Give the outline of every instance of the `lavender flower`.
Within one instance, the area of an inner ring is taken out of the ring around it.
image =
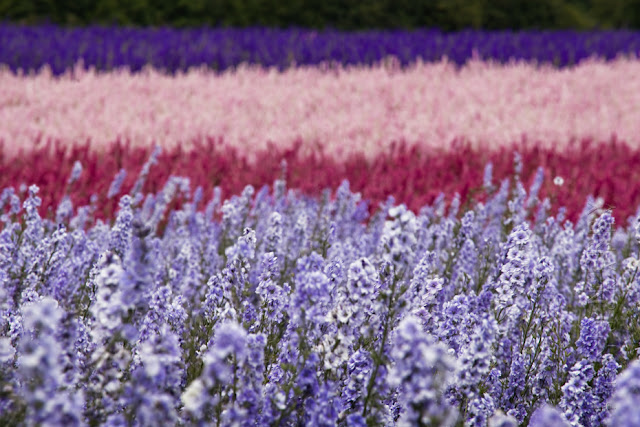
[[[132,232],[133,213],[131,207],[131,196],[126,195],[121,198],[119,205],[120,208],[117,216],[115,224],[110,233],[109,240],[109,249],[115,252],[119,257],[123,258],[129,249]]]
[[[83,167],[82,169],[82,165],[79,161],[75,161],[73,166],[72,169],[71,174],[68,180],[67,185],[70,185],[77,181],[82,173]]]
[[[348,365],[348,379],[343,390],[342,394],[346,411],[357,413],[362,413],[363,398],[366,394],[366,387],[372,372],[373,364],[370,355],[366,350],[360,349],[353,354],[349,360]],[[351,418],[352,422],[356,422],[352,414]]]
[[[73,205],[70,198],[65,195],[56,210],[56,222],[59,224],[66,223],[72,218],[73,214]]]
[[[489,192],[493,190],[492,178],[493,172],[493,165],[492,163],[488,163],[485,167],[484,171],[483,180],[483,186],[485,189],[485,191]]]
[[[379,283],[378,273],[372,263],[366,258],[362,258],[350,264],[347,274],[347,294],[351,303],[360,305],[366,308],[376,296],[376,292],[380,286]]]
[[[590,392],[591,388],[588,384],[594,376],[594,369],[590,364],[583,361],[579,361],[571,368],[568,381],[562,388],[563,396],[560,403],[560,407],[569,422],[573,425],[581,424],[584,419],[593,416],[591,407],[591,402],[592,396]]]
[[[135,183],[133,188],[131,192],[134,198],[134,204],[138,205],[137,204],[142,196],[142,190],[149,173],[151,167],[157,163],[157,158],[162,152],[162,146],[156,145],[153,150],[148,160],[143,166],[138,178]]]
[[[4,364],[13,360],[15,354],[15,350],[11,343],[11,339],[7,337],[2,337],[4,338],[0,338],[0,364]]]
[[[448,355],[446,347],[436,342],[421,330],[420,322],[417,318],[409,316],[400,322],[395,332],[394,345],[391,354],[395,363],[389,375],[389,386],[394,387],[399,387],[401,391],[400,397],[404,411],[400,416],[399,425],[429,424],[446,425],[454,425],[458,415],[454,407],[449,406],[444,397],[444,389],[452,379],[452,375],[456,368],[455,361]]]
[[[509,235],[506,247],[506,254],[505,261],[500,268],[501,274],[496,288],[497,296],[495,300],[495,308],[497,312],[499,321],[506,319],[508,325],[514,321],[520,314],[524,307],[520,304],[519,297],[526,292],[525,288],[525,284],[529,278],[530,271],[529,266],[531,259],[530,245],[531,239],[531,232],[527,224],[517,225]]]
[[[566,418],[560,411],[553,407],[548,405],[543,405],[535,410],[530,421],[529,426],[534,427],[568,427],[571,425]]]
[[[114,197],[120,193],[122,185],[123,184],[127,174],[125,169],[121,169],[116,175],[110,186],[107,194],[107,198],[110,199]]]
[[[26,406],[26,424],[77,425],[82,425],[83,394],[65,383],[60,363],[62,348],[54,337],[63,313],[54,299],[46,297],[40,300],[25,305],[23,309],[24,334],[21,340],[20,350],[17,362],[22,385],[21,394],[25,400]]]
[[[96,288],[95,301],[91,307],[92,314],[96,320],[96,326],[92,331],[93,338],[98,344],[103,344],[115,334],[120,331],[123,323],[123,318],[126,314],[128,309],[128,301],[124,300],[121,284],[123,271],[119,257],[111,253],[106,253],[101,256],[101,270],[99,275],[96,279]]]
[[[592,403],[593,409],[593,413],[591,418],[593,425],[605,425],[605,421],[609,417],[610,411],[610,406],[608,402],[612,395],[614,390],[614,384],[620,365],[616,362],[611,354],[605,354],[602,358],[601,366],[596,375],[593,381],[593,394],[594,398]]]
[[[518,421],[513,417],[505,414],[501,412],[503,411],[499,411],[489,419],[488,424],[489,427],[515,427],[519,425]]]
[[[248,354],[247,339],[247,333],[238,323],[226,322],[217,327],[214,337],[203,357],[203,370],[201,375],[190,384],[182,394],[181,399],[184,406],[184,410],[190,414],[193,420],[212,421],[215,417],[219,423],[222,415],[218,409],[226,404],[229,398],[234,403],[238,397],[238,389],[234,379],[235,373],[245,365]],[[216,388],[219,390],[227,385],[232,385],[234,392],[228,397],[216,392]],[[235,413],[235,417],[247,417],[246,413],[239,414]],[[232,416],[228,412],[227,417]]]
[[[607,321],[600,321],[590,318],[586,318],[581,321],[580,337],[577,342],[578,350],[588,361],[593,362],[599,359],[605,346],[607,337],[610,331],[610,327]]]
[[[137,367],[133,368],[131,375],[134,380],[124,393],[128,406],[125,410],[130,412],[129,416],[135,419],[137,425],[148,426],[163,424],[179,424],[178,405],[178,398],[182,388],[183,371],[182,353],[178,337],[165,322],[155,331],[149,334],[145,341],[138,344],[137,358],[139,362]]]
[[[408,268],[413,262],[414,254],[413,250],[417,242],[415,237],[417,224],[413,213],[407,210],[405,206],[401,205],[390,210],[389,214],[394,220],[385,222],[383,233],[381,237],[380,244],[384,251],[383,259],[388,262],[394,264],[399,271]]]
[[[277,265],[277,258],[270,252],[263,255],[262,266],[263,270],[256,292],[260,297],[263,305],[264,313],[264,319],[272,322],[276,324],[280,323],[283,319],[286,312],[289,307],[289,296],[290,290],[289,286],[282,286],[276,281]]]
[[[615,390],[610,400],[611,410],[610,416],[607,420],[607,424],[612,427],[615,426],[640,426],[640,412],[638,408],[640,404],[640,360],[635,360],[619,375],[615,382]]]
[[[544,178],[544,170],[541,166],[537,170],[529,192],[529,196],[527,200],[526,205],[527,209],[531,209],[534,205],[534,204],[538,202],[538,194],[542,186]]]

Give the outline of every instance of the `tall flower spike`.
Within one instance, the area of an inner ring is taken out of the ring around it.
[[[492,182],[493,172],[493,164],[491,163],[487,163],[484,170],[483,181],[483,186],[485,190],[489,192],[493,190],[494,187]]]
[[[149,158],[145,164],[144,164],[131,192],[131,193],[134,198],[133,204],[136,205],[141,201],[143,196],[142,193],[143,188],[150,171],[151,167],[157,163],[158,156],[162,153],[162,146],[156,145],[153,150]]]
[[[21,339],[19,356],[17,362],[22,383],[22,395],[26,401],[26,423],[30,425],[63,425],[78,426],[83,424],[82,411],[84,405],[82,393],[73,389],[72,385],[66,384],[60,364],[62,349],[55,335],[63,314],[56,301],[48,296],[40,300],[24,305],[22,310],[25,333]]]
[[[69,178],[68,181],[67,185],[71,185],[72,184],[79,179],[81,174],[83,170],[82,165],[80,161],[75,161]]]
[[[611,407],[611,414],[607,421],[609,427],[625,426],[632,427],[636,427],[640,426],[640,412],[638,409],[640,406],[640,360],[634,360],[618,377],[615,382],[615,391],[609,403]]]
[[[395,337],[391,354],[395,363],[389,375],[389,386],[397,387],[400,392],[399,398],[403,408],[398,425],[453,425],[458,417],[456,409],[448,404],[444,396],[444,391],[452,379],[456,368],[455,360],[449,355],[445,346],[436,342],[429,336],[422,331],[420,322],[416,317],[408,316],[400,322],[395,332]]]
[[[563,395],[559,405],[569,422],[573,425],[581,425],[585,418],[590,418],[594,415],[585,410],[590,403],[591,396],[589,383],[592,379],[594,375],[594,370],[592,366],[585,361],[579,361],[571,368],[568,380],[562,388]]]
[[[584,318],[581,322],[580,336],[577,342],[578,351],[589,361],[592,362],[599,360],[605,347],[608,335],[611,329],[608,322],[604,320],[598,320],[591,318]]]
[[[125,195],[120,199],[119,206],[119,211],[114,225],[110,232],[109,239],[109,249],[115,252],[120,258],[124,258],[126,256],[130,246],[132,231],[133,212],[131,208],[132,201],[130,195]]]
[[[141,426],[174,425],[180,422],[177,410],[178,402],[176,398],[180,394],[183,371],[182,353],[178,337],[167,324],[163,323],[157,330],[152,332],[145,341],[138,344],[138,356],[140,363],[133,371],[131,375],[133,380],[124,397],[128,401],[127,409],[135,418],[136,424]]]
[[[229,403],[215,392],[214,388],[232,386],[236,392],[231,396],[227,396],[234,401],[238,398],[236,393],[240,391],[236,387],[235,372],[245,364],[248,353],[248,333],[236,322],[226,322],[219,325],[216,329],[215,334],[203,358],[204,367],[201,375],[188,386],[182,395],[181,399],[185,410],[191,415],[193,420],[212,421],[214,414],[214,408],[222,406]]]
[[[110,199],[116,196],[120,193],[121,189],[127,174],[125,169],[123,168],[116,174],[110,186],[107,194],[107,198]]]
[[[113,253],[107,252],[101,255],[100,266],[100,272],[98,276],[95,280],[96,284],[96,290],[95,299],[91,307],[91,311],[96,321],[92,334],[95,342],[101,345],[107,341],[114,334],[119,331],[122,325],[122,320],[128,308],[127,303],[123,298],[122,290],[120,290],[123,271],[119,257]]]

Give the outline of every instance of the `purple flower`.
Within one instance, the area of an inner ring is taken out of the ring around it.
[[[231,241],[240,234],[242,230],[241,227],[249,212],[252,197],[254,193],[254,188],[248,184],[243,191],[240,197],[235,196],[224,202],[221,209],[222,213],[222,224],[223,228],[226,232],[227,236]]]
[[[162,153],[162,149],[160,145],[156,145],[148,160],[144,164],[140,173],[131,191],[131,194],[134,198],[134,205],[137,205],[139,202],[141,196],[142,198],[142,190],[149,173],[152,166],[156,164],[158,156]]]
[[[580,265],[583,278],[575,292],[579,295],[579,303],[583,306],[596,297],[596,283],[613,276],[612,268],[614,263],[614,254],[610,250],[611,230],[614,220],[609,211],[605,211],[601,216],[597,218],[592,228],[593,233],[587,245],[580,258]],[[600,279],[596,278],[597,273]]]
[[[487,317],[478,326],[472,336],[468,346],[458,359],[460,366],[458,373],[458,379],[456,386],[462,389],[477,391],[480,384],[488,374],[491,369],[493,354],[493,344],[497,330],[497,324],[493,318]]]
[[[177,397],[181,391],[184,372],[179,338],[167,324],[163,324],[143,341],[137,345],[137,352],[134,358],[138,362],[132,373],[132,381],[123,395],[128,404],[126,411],[129,411],[139,425],[175,424],[179,422]]]
[[[369,353],[365,350],[359,348],[350,358],[347,364],[348,372],[348,378],[342,392],[342,397],[348,412],[362,412],[362,398],[366,393],[366,389],[371,373],[373,367],[373,363]]]
[[[114,251],[119,257],[123,258],[129,249],[132,232],[132,222],[134,216],[131,207],[131,196],[125,195],[120,199],[119,206],[119,211],[114,225],[109,234],[109,249]]]
[[[77,161],[75,161],[73,166],[72,169],[71,174],[68,180],[67,185],[70,185],[77,181],[82,173],[83,168],[81,162]]]
[[[407,297],[412,307],[416,309],[424,308],[425,310],[430,312],[432,307],[438,303],[438,297],[444,286],[444,280],[431,272],[434,270],[435,256],[434,252],[427,252],[413,270]]]
[[[120,260],[118,256],[112,253],[107,252],[101,256],[100,265],[100,272],[98,276],[95,280],[96,286],[95,300],[91,306],[91,311],[95,319],[96,325],[92,330],[92,334],[94,339],[97,343],[102,344],[108,340],[116,333],[121,330],[123,319],[129,307],[128,302],[124,298],[121,288],[121,283],[124,272],[122,268]]]
[[[206,352],[203,357],[204,366],[200,377],[196,379],[186,388],[181,397],[184,409],[196,419],[207,420],[213,407],[221,403],[220,397],[213,392],[214,387],[225,387],[230,384],[234,386],[234,373],[246,363],[248,352],[247,332],[238,324],[234,322],[225,322],[218,326]],[[234,396],[234,400],[238,397]]]
[[[405,205],[401,205],[390,209],[389,214],[394,220],[385,222],[383,231],[379,245],[382,250],[383,256],[383,260],[395,265],[399,272],[412,265],[414,257],[414,250],[417,243],[416,235],[417,225],[415,215],[407,209]]]
[[[612,427],[619,426],[630,426],[628,427],[640,426],[640,412],[638,409],[640,406],[640,360],[634,360],[617,378],[615,382],[615,390],[609,402],[611,408],[611,412],[610,416],[607,420],[607,424]]]
[[[584,361],[579,361],[571,368],[567,382],[562,387],[563,395],[559,405],[567,419],[570,423],[575,424],[580,423],[593,416],[593,408],[590,407],[592,397],[589,383],[592,379],[594,375],[594,370],[591,364]]]
[[[515,184],[515,189],[514,194],[512,199],[507,202],[508,209],[511,215],[506,221],[507,224],[511,224],[518,225],[523,224],[526,216],[526,212],[525,201],[527,194],[525,189],[523,185],[520,180],[517,180]]]
[[[65,195],[62,200],[59,204],[56,210],[56,223],[60,224],[69,222],[68,221],[72,218],[73,214],[73,205],[69,196]]]
[[[83,424],[82,411],[84,404],[84,398],[82,392],[74,389],[72,385],[66,384],[60,363],[62,355],[62,348],[56,338],[56,333],[63,314],[56,301],[48,296],[37,301],[26,304],[22,308],[25,333],[21,339],[17,362],[21,383],[21,394],[26,404],[26,424],[79,425]]]
[[[11,343],[11,339],[7,337],[2,337],[0,340],[0,364],[8,363],[14,359],[15,350]]]
[[[590,362],[594,362],[599,359],[603,351],[610,331],[610,327],[608,322],[604,320],[598,320],[591,318],[584,318],[581,322],[580,336],[576,344],[580,353]]]
[[[571,425],[561,411],[547,404],[544,404],[535,410],[531,417],[529,426],[534,427],[568,427]]]
[[[506,246],[506,255],[504,263],[500,267],[500,276],[495,289],[497,294],[494,300],[496,305],[495,308],[499,315],[499,321],[502,322],[505,318],[508,324],[513,323],[520,314],[523,308],[519,303],[519,297],[527,292],[525,285],[530,278],[531,268],[531,231],[526,223],[515,226],[508,238]]]
[[[107,198],[110,199],[116,196],[120,193],[122,185],[123,184],[127,174],[125,169],[121,169],[116,175],[111,183],[107,194]]]
[[[247,261],[251,261],[255,258],[256,244],[256,236],[255,231],[249,228],[245,228],[242,236],[239,237],[236,244],[226,249],[225,254],[229,262],[241,259]]]
[[[455,355],[458,355],[468,343],[471,334],[477,321],[476,316],[471,307],[472,301],[465,295],[455,295],[451,301],[444,303],[439,318],[439,323],[436,330],[440,338],[447,343]]]
[[[277,324],[282,320],[285,313],[289,306],[289,294],[290,290],[287,285],[286,287],[281,286],[276,279],[276,275],[278,266],[277,259],[272,252],[263,255],[261,264],[263,271],[260,277],[259,283],[256,289],[256,293],[261,298],[263,310],[265,314],[264,318]]]
[[[495,401],[487,392],[482,396],[478,396],[477,393],[471,393],[468,397],[470,400],[467,406],[467,418],[465,421],[465,425],[476,426],[484,426],[493,422],[498,422],[498,426],[504,420],[509,420],[511,417],[505,417],[504,414],[497,414],[493,416],[491,415],[495,413]]]
[[[522,171],[522,157],[519,152],[515,152],[514,155],[514,171],[516,175],[520,175]]]
[[[463,242],[459,252],[457,261],[455,264],[451,277],[451,281],[456,287],[456,289],[464,289],[473,283],[473,277],[476,275],[475,270],[478,257],[478,251],[474,242],[470,237]]]
[[[269,218],[268,227],[265,233],[265,252],[276,252],[281,250],[281,246],[283,239],[284,234],[283,225],[283,219],[281,214],[277,212],[273,212]]]
[[[319,392],[307,399],[306,406],[308,415],[305,420],[307,424],[322,427],[331,427],[337,425],[338,415],[338,406],[339,396],[336,395],[337,386],[330,382],[326,382],[320,386]],[[356,413],[354,417],[358,416]]]
[[[544,179],[544,168],[540,166],[537,170],[529,191],[529,197],[526,203],[526,206],[529,210],[538,200],[538,194],[543,183]]]
[[[398,387],[400,391],[400,400],[404,409],[399,421],[400,425],[411,425],[431,423],[452,423],[458,416],[456,410],[447,403],[444,397],[445,389],[453,377],[456,367],[455,360],[449,356],[446,347],[422,331],[420,321],[412,316],[408,316],[400,322],[395,331],[395,336],[391,355],[394,361],[394,365],[389,375],[389,385],[394,388]]]
[[[363,257],[352,263],[349,267],[347,274],[347,291],[350,301],[355,304],[362,303],[366,303],[374,299],[376,295],[376,290],[380,287],[378,273],[376,269],[368,259]]]
[[[516,402],[522,403],[523,397],[527,397],[525,395],[527,365],[528,357],[516,352],[513,356],[509,370],[507,386],[503,394],[503,404],[505,408],[510,410],[514,408]]]
[[[330,295],[330,281],[322,271],[305,272],[296,276],[295,290],[290,308],[290,315],[293,323],[303,322],[311,322],[306,327],[315,326],[324,320],[330,309],[331,296]]]
[[[484,170],[483,181],[483,186],[486,192],[487,191],[492,191],[493,189],[492,179],[493,171],[493,164],[491,163],[487,163]]]
[[[608,402],[612,395],[614,390],[614,385],[620,365],[616,362],[611,354],[606,354],[602,357],[601,366],[593,381],[594,411],[592,418],[594,425],[604,425],[607,418],[609,417],[610,409]]]
[[[488,421],[488,427],[515,427],[519,425],[518,420],[514,417],[509,415],[505,415],[502,411],[497,411]]]

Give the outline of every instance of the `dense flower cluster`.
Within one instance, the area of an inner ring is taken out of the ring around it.
[[[301,29],[282,30],[263,28],[236,29],[232,28],[175,29],[167,28],[145,29],[109,27],[63,28],[49,25],[33,27],[4,23],[0,25],[0,62],[6,64],[13,70],[37,70],[47,64],[56,75],[61,74],[82,60],[86,66],[104,70],[125,67],[138,71],[148,65],[174,73],[196,66],[206,66],[218,71],[235,67],[242,63],[253,63],[283,69],[295,65],[317,65],[327,61],[344,65],[363,64],[370,65],[393,55],[403,66],[419,60],[438,61],[445,55],[460,66],[475,55],[484,59],[505,62],[511,59],[550,63],[560,67],[572,66],[593,55],[611,60],[619,55],[636,55],[640,50],[640,33],[632,31],[544,31],[500,32],[466,31],[455,33],[444,33],[438,30],[341,32],[333,30],[318,31]]]
[[[0,236],[0,424],[129,425],[401,425],[560,426],[638,425],[640,366],[638,359],[640,276],[638,214],[617,228],[610,212],[589,199],[576,223],[548,214],[549,200],[537,197],[537,183],[528,192],[516,176],[495,184],[487,172],[485,202],[426,205],[417,213],[389,199],[370,217],[362,198],[344,182],[334,195],[311,198],[287,189],[284,180],[275,181],[272,192],[247,186],[241,194],[223,201],[217,191],[207,203],[201,189],[192,190],[188,179],[171,178],[159,193],[143,194],[142,183],[120,198],[116,218],[86,226],[87,211],[60,215],[56,221],[39,217],[39,188],[31,185],[23,198],[9,191]],[[174,196],[187,199],[180,209],[169,208]],[[78,164],[69,182],[82,172]]]

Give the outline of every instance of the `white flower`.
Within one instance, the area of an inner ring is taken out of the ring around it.
[[[553,183],[557,186],[562,186],[564,183],[564,179],[560,176],[556,176],[553,181]]]
[[[181,398],[185,410],[192,413],[198,414],[204,402],[203,398],[205,394],[204,385],[200,379],[196,379],[188,386],[182,395]]]
[[[15,350],[11,344],[10,338],[6,338],[2,337],[4,338],[0,338],[0,363],[4,363],[12,360],[15,354]]]

